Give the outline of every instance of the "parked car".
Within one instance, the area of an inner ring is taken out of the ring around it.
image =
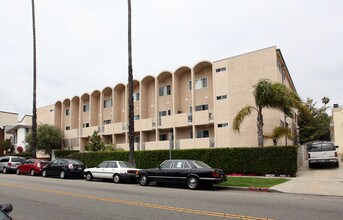
[[[41,159],[28,159],[24,161],[17,167],[16,173],[17,175],[24,174],[29,174],[32,176],[33,176],[37,174],[41,174],[44,166],[49,163],[48,161]]]
[[[181,160],[166,160],[160,165],[156,168],[150,169],[142,169],[136,173],[139,180],[140,185],[145,186],[149,185],[150,182],[156,182],[157,184],[170,183],[181,183],[186,184],[189,189],[197,189],[201,185],[205,186],[209,186],[226,181],[226,176],[222,170],[213,168],[201,161],[180,159]]]
[[[19,166],[21,162],[25,161],[25,158],[16,156],[5,156],[0,158],[0,172],[3,172],[5,174],[11,172],[15,172],[17,168],[17,166]]]
[[[13,209],[13,208],[12,204],[8,203],[4,204],[0,204],[0,219],[3,220],[11,220],[12,218],[8,215]]]
[[[308,152],[308,158],[309,168],[313,168],[315,164],[333,164],[337,167],[339,167],[339,162],[338,153],[336,149],[339,146],[335,146],[332,142],[326,141],[315,141],[306,144]]]
[[[84,175],[87,181],[91,181],[93,178],[96,179],[113,179],[113,182],[118,183],[122,181],[136,181],[136,171],[139,171],[133,165],[128,162],[124,161],[104,161],[95,167],[86,169],[84,171]]]
[[[83,178],[83,171],[86,167],[83,163],[77,160],[73,159],[58,158],[50,162],[44,167],[42,171],[42,175],[43,177],[54,176],[58,176],[62,179],[69,177],[74,177]]]

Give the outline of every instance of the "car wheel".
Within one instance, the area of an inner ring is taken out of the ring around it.
[[[3,169],[3,173],[6,174],[7,172],[7,168],[5,166]]]
[[[187,180],[187,187],[192,190],[197,189],[199,186],[199,179],[197,177],[191,176],[192,177],[188,177]]]
[[[119,174],[115,174],[113,177],[113,181],[114,183],[118,183],[122,180],[121,179]]]
[[[35,174],[34,170],[32,169],[31,168],[30,175],[32,176],[36,175]]]
[[[21,174],[19,169],[17,169],[16,172],[17,175],[20,175]]]
[[[339,163],[338,161],[335,165],[338,169],[339,166]]]
[[[139,178],[139,182],[141,186],[145,186],[149,185],[150,180],[149,179],[147,175],[148,174],[142,174]]]
[[[45,168],[42,172],[42,176],[45,177],[47,177],[47,172]]]
[[[61,179],[65,179],[66,175],[65,176],[65,171],[61,171],[60,176]]]
[[[87,172],[86,177],[87,182],[88,181],[92,181],[93,179],[93,177],[91,173],[89,172]]]
[[[313,164],[309,163],[309,167],[310,169],[313,168]]]

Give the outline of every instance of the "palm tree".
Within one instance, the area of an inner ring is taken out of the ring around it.
[[[277,146],[277,140],[284,136],[290,139],[294,138],[293,137],[292,132],[289,128],[281,127],[275,127],[272,132],[271,134],[266,134],[264,135],[264,139],[271,139],[273,141],[273,145],[276,146]]]
[[[325,109],[326,107],[326,106],[330,101],[330,99],[329,98],[324,96],[322,99],[322,104],[323,102]]]
[[[36,39],[35,20],[35,11],[34,0],[31,1],[32,5],[32,15],[33,35],[33,104],[32,123],[32,157],[35,158],[36,158],[36,154],[37,136],[37,123],[36,104]]]
[[[132,49],[131,28],[131,0],[128,0],[128,102],[129,112],[128,116],[129,118],[129,130],[128,134],[129,138],[129,162],[135,166],[134,153],[134,116],[133,95],[133,78],[132,57]]]
[[[257,126],[258,142],[258,146],[264,146],[263,129],[263,117],[262,110],[265,108],[270,109],[274,109],[279,110],[283,112],[289,117],[293,117],[292,109],[295,108],[301,107],[301,103],[299,97],[282,83],[273,83],[266,79],[262,79],[254,86],[254,90],[253,94],[255,99],[255,106],[248,105],[243,108],[238,112],[233,121],[232,127],[235,132],[240,132],[240,127],[246,117],[250,115],[254,109],[257,113]]]

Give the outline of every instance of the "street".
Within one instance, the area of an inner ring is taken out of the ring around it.
[[[343,197],[302,195],[296,195],[292,194],[242,191],[216,187],[212,189],[192,191],[181,187],[161,187],[153,186],[143,187],[137,184],[115,184],[111,182],[101,181],[86,182],[86,180],[72,179],[63,180],[58,178],[47,178],[10,174],[0,174],[0,203],[11,202],[15,208],[10,215],[13,219],[44,219],[48,220],[63,219],[170,219],[218,219],[223,218],[232,219],[340,219],[343,215]]]

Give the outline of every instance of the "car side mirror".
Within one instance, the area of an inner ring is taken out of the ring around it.
[[[8,203],[6,204],[0,204],[0,209],[7,214],[9,214],[13,209],[13,208],[12,204]]]
[[[161,166],[159,164],[158,169],[161,169]]]
[[[335,146],[335,148],[339,148],[339,146]]]

